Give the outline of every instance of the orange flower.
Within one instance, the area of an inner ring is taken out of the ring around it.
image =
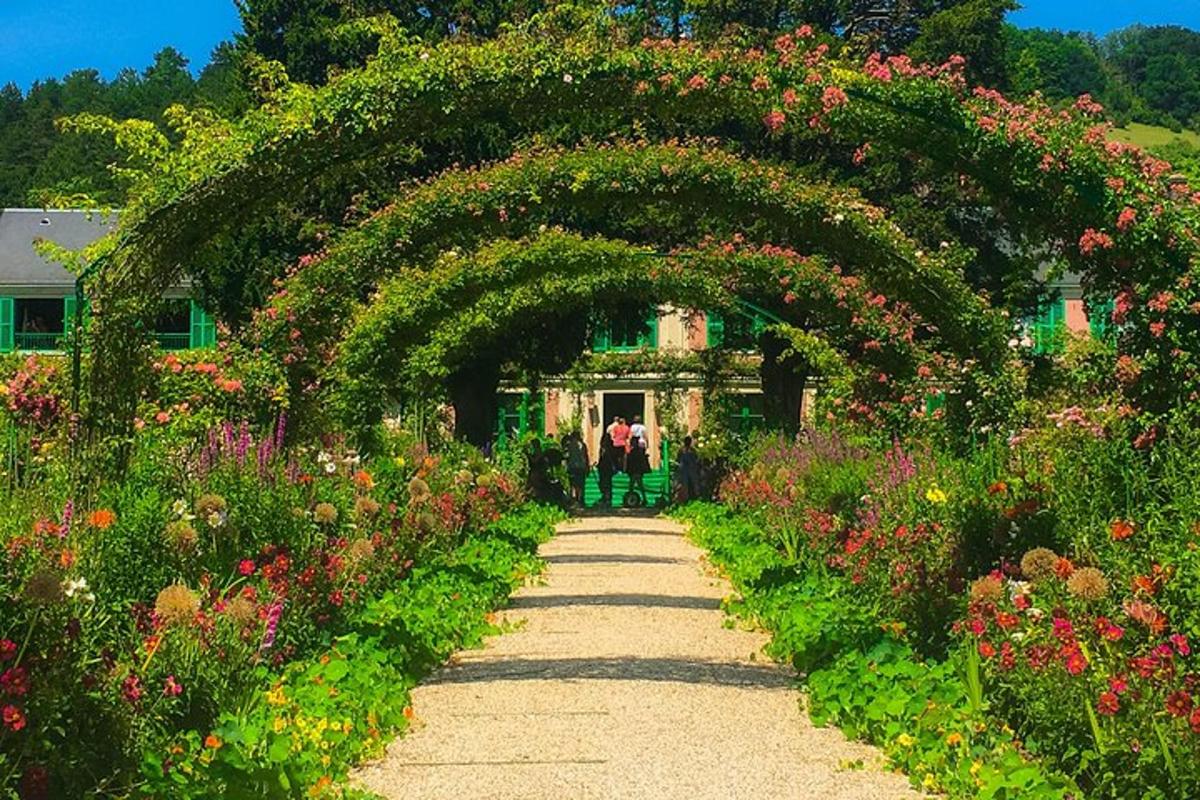
[[[1064,580],[1069,577],[1074,571],[1074,567],[1071,561],[1064,557],[1059,557],[1055,565],[1055,573],[1059,578]]]
[[[1134,532],[1134,527],[1132,523],[1124,520],[1114,520],[1110,526],[1110,532],[1113,539],[1117,541],[1122,541],[1131,537]]]
[[[997,481],[989,486],[987,490],[989,494],[996,495],[1006,493],[1008,488],[1006,483],[1003,481]]]
[[[75,552],[70,549],[64,549],[60,554],[59,559],[60,567],[64,569],[70,569],[74,564],[76,559]]]
[[[412,720],[415,713],[413,707],[410,705],[405,707],[404,711],[404,715],[407,720]]]
[[[214,750],[219,749],[223,743],[221,739],[213,734],[209,734],[205,740],[205,747]]]
[[[375,484],[371,475],[365,470],[360,470],[353,475],[353,478],[355,483],[361,488],[368,490],[373,488]]]
[[[116,518],[115,513],[108,509],[99,509],[90,513],[88,517],[88,524],[99,530],[106,530],[116,523]]]

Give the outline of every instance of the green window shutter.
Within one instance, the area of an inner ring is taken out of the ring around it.
[[[209,347],[216,345],[216,335],[215,322],[205,310],[193,300],[190,306],[190,329],[189,346],[194,349]]]
[[[542,393],[532,393],[527,391],[523,394],[522,403],[522,409],[524,417],[523,431],[527,433],[531,432],[539,436],[545,436],[545,405]]]
[[[1039,354],[1051,354],[1062,350],[1062,334],[1065,327],[1065,299],[1060,295],[1049,303],[1035,322],[1033,333],[1035,344],[1035,352]]]
[[[1096,338],[1104,338],[1113,331],[1112,316],[1115,306],[1114,301],[1110,299],[1103,303],[1099,303],[1089,308],[1088,318],[1091,335]]]
[[[75,318],[78,306],[78,298],[74,295],[68,295],[63,299],[64,307],[64,336],[68,338],[73,335],[75,326]],[[87,321],[88,305],[85,298],[83,310],[84,318],[83,323],[86,328]]]
[[[14,350],[14,297],[0,297],[0,352],[10,352]]]
[[[647,330],[639,336],[638,346],[643,349],[653,350],[657,349],[658,343],[658,332],[659,322],[658,309],[653,309],[647,321]]]
[[[725,322],[723,316],[718,312],[708,312],[706,316],[707,344],[709,348],[719,348],[724,344],[725,334]]]
[[[604,322],[596,323],[593,334],[592,353],[606,353],[610,348],[611,324]]]

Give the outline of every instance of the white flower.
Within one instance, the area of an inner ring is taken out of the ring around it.
[[[429,59],[430,55],[428,51],[423,51],[420,56],[420,60],[425,61]]]
[[[337,470],[337,466],[334,462],[329,462],[324,464],[324,469],[327,474],[334,474]]]
[[[226,520],[226,516],[223,512],[217,511],[212,511],[207,517],[207,522],[211,527],[216,528],[222,527]]]
[[[332,461],[333,457],[331,454],[325,451],[320,451],[317,456],[317,462],[323,464]]]
[[[95,598],[94,594],[88,591],[89,587],[85,578],[80,578],[68,580],[64,585],[64,592],[67,598],[73,598],[78,595],[80,599],[86,602],[94,602]]]
[[[570,73],[563,74],[563,79],[564,83],[569,84],[573,83],[573,77]]]
[[[1008,341],[1008,347],[1011,349],[1016,349],[1020,344],[1020,340],[1013,338]]]
[[[187,500],[182,498],[175,501],[172,507],[173,512],[180,520],[189,521],[195,518],[195,515],[191,513],[190,506]]]

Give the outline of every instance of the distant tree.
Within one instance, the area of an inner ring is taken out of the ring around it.
[[[907,50],[915,60],[933,63],[943,62],[953,55],[958,54],[967,57],[969,75],[974,82],[992,86],[1003,84],[1006,75],[1005,40],[1003,33],[1005,16],[1019,7],[1016,0],[970,0],[961,4],[936,12],[922,22],[919,34]]]
[[[236,38],[239,47],[283,64],[292,80],[315,85],[326,83],[330,68],[356,66],[372,51],[372,42],[366,37],[349,37],[339,30],[349,21],[387,13],[414,34],[433,40],[456,36],[493,36],[505,22],[524,20],[548,5],[542,0],[446,0],[416,3],[412,0],[236,0],[244,29]]]

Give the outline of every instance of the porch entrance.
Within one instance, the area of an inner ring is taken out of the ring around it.
[[[624,418],[627,424],[632,424],[634,417],[639,417],[644,423],[647,419],[646,392],[604,392],[601,401],[602,414],[596,442],[617,416]],[[670,483],[669,470],[670,456],[667,442],[657,440],[657,435],[651,432],[649,446],[653,448],[660,448],[660,466],[646,474],[643,481],[645,489],[645,505],[652,506],[669,501]],[[584,498],[587,508],[600,504],[601,496],[597,471],[593,468],[587,479]],[[613,481],[613,504],[620,507],[625,494],[629,491],[630,479],[625,473],[617,473]],[[592,454],[593,462],[598,459],[598,450]]]
[[[646,420],[646,396],[644,392],[606,392],[602,399],[603,411],[601,422],[602,434],[613,421],[614,417],[619,416],[624,418],[628,424],[632,424],[635,417]]]

